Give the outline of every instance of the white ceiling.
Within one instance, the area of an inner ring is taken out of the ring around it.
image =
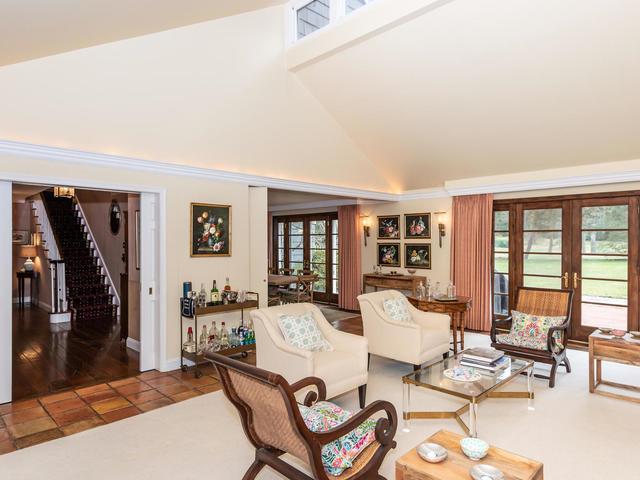
[[[287,0],[54,0],[0,0],[0,66],[142,35],[268,7],[285,2]]]
[[[405,190],[439,185],[446,180],[640,158],[640,2],[635,0],[457,0],[329,56],[297,72],[299,77],[388,179]]]

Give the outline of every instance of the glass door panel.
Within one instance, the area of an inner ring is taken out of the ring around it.
[[[290,273],[294,274],[299,270],[304,268],[304,236],[305,230],[303,221],[293,221],[289,223],[289,258],[288,267],[292,272]]]
[[[624,330],[628,329],[629,309],[629,207],[627,197],[611,201],[604,201],[609,205],[594,205],[595,201],[576,201],[574,215],[577,219],[575,235],[579,246],[579,259],[575,255],[576,261],[574,266],[573,285],[579,306],[578,311],[574,313],[574,325],[575,337],[584,340],[595,327],[603,326]],[[625,204],[611,205],[615,202],[624,202]]]
[[[494,314],[498,316],[507,316],[509,313],[509,215],[510,211],[494,211],[494,229],[493,250],[494,264],[493,287],[493,306]]]
[[[562,207],[556,208],[525,208],[523,212],[522,247],[523,285],[528,287],[549,288],[561,288],[563,272],[563,247],[562,243],[563,223],[563,212]]]

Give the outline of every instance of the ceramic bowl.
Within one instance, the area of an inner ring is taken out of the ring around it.
[[[622,330],[614,330],[610,333],[616,337],[622,338],[623,337],[626,335],[626,331]]]
[[[640,339],[640,331],[629,331],[629,334],[635,339]]]
[[[489,448],[489,444],[486,442],[477,438],[467,437],[468,438],[463,438],[460,442],[461,449],[466,456],[472,460],[479,460],[483,458],[487,455]]]
[[[495,467],[489,465],[483,464],[479,464],[471,468],[469,472],[471,476],[474,480],[504,480],[504,474],[500,470]]]
[[[417,271],[416,269],[407,269],[407,271],[410,275],[414,275]]]
[[[438,463],[443,461],[447,458],[448,454],[446,449],[440,445],[435,443],[421,443],[417,448],[417,452],[420,457],[424,460],[430,463]]]
[[[599,327],[599,331],[603,334],[609,334],[611,333],[613,329],[612,328],[604,327]]]

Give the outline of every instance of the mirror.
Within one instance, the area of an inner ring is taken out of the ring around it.
[[[119,205],[116,200],[112,200],[109,212],[109,218],[110,228],[113,235],[117,235],[119,231],[121,223],[121,210]]]

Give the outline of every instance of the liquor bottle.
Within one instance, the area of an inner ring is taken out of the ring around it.
[[[202,308],[207,306],[206,305],[206,292],[204,288],[204,284],[202,282],[201,284],[201,288],[198,297],[198,306]]]
[[[417,290],[417,298],[421,300],[425,298],[426,294],[426,289],[422,281],[421,281],[419,285],[416,290]]]
[[[187,341],[184,342],[183,347],[184,351],[191,353],[195,353],[195,344],[193,335],[193,331],[192,327],[188,327],[187,336]]]
[[[207,329],[206,325],[202,325],[202,332],[199,339],[198,349],[198,353],[201,354],[205,349],[207,345],[208,340],[208,336]]]
[[[214,339],[218,337],[218,334],[215,321],[212,321],[211,327],[209,331],[209,340],[210,344]]]
[[[220,342],[221,348],[228,348],[229,346],[229,333],[227,329],[224,320],[221,325],[220,334]]]
[[[211,301],[214,305],[218,305],[220,302],[220,294],[217,287],[216,282],[216,280],[213,280],[213,284],[211,292]]]
[[[229,277],[226,277],[226,282],[224,288],[225,291],[231,291],[231,285],[230,287]]]

